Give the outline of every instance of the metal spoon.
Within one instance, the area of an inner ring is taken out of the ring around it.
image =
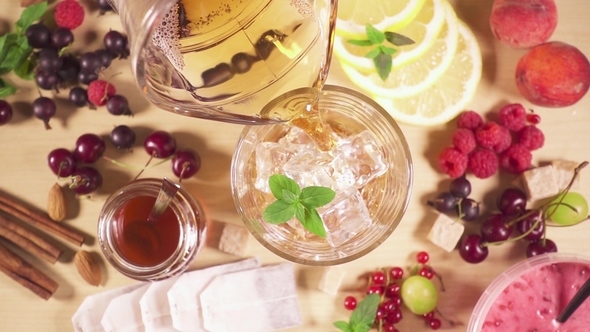
[[[158,221],[166,209],[173,198],[174,198],[180,187],[179,185],[164,177],[163,182],[153,207],[148,217],[148,222],[152,222],[154,223]]]
[[[582,304],[590,295],[590,277],[582,286],[562,311],[557,318],[557,322],[564,323]]]

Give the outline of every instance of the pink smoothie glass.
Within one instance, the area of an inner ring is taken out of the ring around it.
[[[580,331],[590,331],[590,300],[583,303],[571,317],[564,323],[559,323],[555,320],[571,299],[590,276],[590,258],[575,254],[555,253],[549,253],[526,259],[512,266],[495,279],[486,289],[475,306],[467,330],[468,332],[525,331],[551,332]]]

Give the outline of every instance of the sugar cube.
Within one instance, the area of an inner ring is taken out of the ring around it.
[[[578,167],[580,163],[574,161],[564,160],[555,160],[550,163],[554,168],[557,184],[560,191],[565,189],[571,181],[574,175],[574,170]],[[578,188],[579,184],[580,174],[575,179],[573,183],[571,188],[574,189]]]
[[[244,257],[248,248],[248,243],[250,234],[247,228],[243,226],[227,223],[226,223],[223,228],[219,243],[219,248],[220,250],[237,256]]]
[[[554,170],[552,165],[546,165],[527,170],[522,173],[522,179],[529,201],[532,202],[538,201],[558,194],[559,190]]]
[[[322,291],[328,294],[333,296],[337,295],[337,293],[345,275],[344,271],[334,266],[324,267],[318,288]]]
[[[440,212],[432,227],[427,237],[432,242],[436,245],[449,252],[454,250],[464,231],[464,226],[462,223],[452,219],[443,213]]]

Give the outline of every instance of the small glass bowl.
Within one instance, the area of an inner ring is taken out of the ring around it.
[[[480,297],[474,308],[466,332],[481,332],[489,312],[502,293],[512,284],[525,274],[549,265],[569,263],[580,264],[588,266],[588,273],[590,273],[590,258],[581,255],[564,253],[547,253],[528,258],[513,265],[497,277],[486,289]],[[527,306],[537,310],[535,303],[527,302]],[[527,321],[525,317],[526,313],[519,311],[519,316],[522,315],[521,320]],[[501,331],[510,331],[509,327],[504,327]]]
[[[122,255],[117,247],[115,238],[117,235],[115,214],[131,199],[140,196],[157,197],[163,180],[147,178],[133,181],[113,193],[107,200],[100,213],[98,225],[98,241],[101,249],[106,259],[117,271],[130,278],[142,281],[154,281],[166,279],[185,271],[200,251],[206,239],[206,219],[201,207],[191,194],[181,187],[169,205],[179,222],[180,231],[179,242],[173,254],[167,259],[161,263],[153,266],[147,266],[137,265],[131,262]],[[145,206],[146,209],[151,210],[152,206]]]
[[[343,127],[354,132],[369,130],[375,138],[384,155],[384,160],[388,165],[388,171],[377,179],[382,182],[371,193],[363,193],[373,221],[372,225],[339,246],[333,248],[325,241],[306,241],[282,227],[270,224],[263,220],[263,201],[267,200],[264,192],[255,189],[254,183],[256,179],[255,152],[258,142],[277,141],[277,133],[284,133],[288,127],[283,124],[259,126],[248,126],[243,130],[234,153],[231,168],[231,187],[235,205],[245,225],[257,240],[268,249],[279,256],[299,264],[324,266],[342,264],[356,259],[372,251],[388,238],[398,225],[405,212],[410,198],[413,178],[413,167],[410,153],[405,137],[396,122],[382,107],[368,97],[348,88],[326,85],[320,94],[319,109],[323,112],[327,110],[328,116]],[[265,108],[269,112],[304,106],[309,99],[309,90],[301,89],[272,102]]]

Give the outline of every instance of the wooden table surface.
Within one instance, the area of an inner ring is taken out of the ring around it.
[[[11,123],[0,127],[0,189],[38,208],[45,208],[48,190],[57,180],[46,164],[47,153],[57,147],[73,148],[76,137],[87,132],[107,137],[114,125],[125,124],[136,129],[139,142],[152,130],[159,129],[172,132],[179,146],[196,150],[202,157],[203,167],[196,176],[182,182],[203,202],[210,220],[240,223],[231,196],[229,179],[231,157],[242,126],[181,117],[158,109],[141,97],[131,75],[128,61],[118,60],[102,75],[112,78],[112,82],[130,101],[134,117],[114,117],[103,108],[96,111],[72,108],[67,101],[67,90],[57,94],[42,90],[44,96],[53,96],[58,104],[57,117],[51,120],[52,130],[44,130],[42,123],[32,116],[30,104],[37,95],[34,83],[7,76],[19,89],[19,93],[5,99],[16,107]],[[406,268],[412,265],[416,251],[425,250],[430,253],[432,266],[444,279],[447,290],[440,295],[439,308],[447,317],[465,324],[448,331],[464,331],[477,300],[488,284],[504,270],[525,257],[523,243],[511,243],[491,248],[488,258],[481,264],[471,265],[462,261],[457,251],[448,253],[429,242],[426,237],[435,216],[425,202],[447,187],[450,180],[436,168],[437,155],[449,143],[455,123],[429,128],[401,125],[413,155],[415,176],[412,196],[407,212],[398,228],[379,248],[359,259],[340,266],[347,274],[338,296],[331,296],[316,289],[321,268],[296,265],[299,302],[304,325],[290,331],[336,331],[331,322],[348,318],[349,313],[342,308],[345,295],[361,295],[347,290],[359,287],[359,275],[382,267],[399,266]],[[71,260],[76,248],[62,242],[67,253],[53,266],[19,251],[24,257],[59,283],[59,289],[49,301],[42,300],[0,273],[0,332],[31,331],[61,332],[72,330],[71,317],[86,296],[135,282],[103,265],[104,280],[99,287],[88,286],[79,276]],[[534,107],[518,95],[513,76],[517,60],[526,52],[507,48],[493,39],[488,23],[492,0],[454,0],[453,4],[459,17],[467,23],[475,33],[482,51],[484,73],[476,95],[469,108],[484,114],[496,111],[505,103],[522,102],[527,107]],[[534,165],[555,159],[590,160],[590,94],[575,105],[560,109],[533,108],[542,118],[541,128],[547,137],[545,146],[534,153]],[[135,172],[101,161],[96,165],[105,178],[102,188],[89,199],[72,199],[67,224],[84,231],[89,239],[82,249],[99,253],[96,237],[97,216],[108,194],[134,177]],[[590,55],[590,28],[587,23],[590,11],[586,0],[560,0],[558,4],[559,22],[552,39],[576,45],[585,55]],[[74,51],[99,49],[102,44],[102,36],[110,29],[120,29],[119,17],[112,13],[100,17],[94,8],[82,26],[75,31]],[[548,238],[554,240],[561,252],[585,254],[590,250],[590,222],[572,228],[548,229]],[[485,180],[471,178],[474,190],[472,197],[482,202],[482,211],[492,212],[496,195],[513,179],[504,173]],[[240,259],[206,246],[190,268],[205,267]],[[12,28],[21,10],[18,0],[3,0],[0,12],[0,35]],[[141,165],[149,158],[139,143],[134,153],[118,151],[107,145],[106,155],[130,164]],[[259,257],[266,265],[283,261],[252,239],[247,255]],[[424,321],[405,310],[404,320],[397,326],[400,331],[427,331]],[[353,87],[334,60],[329,83]],[[172,174],[168,164],[147,170],[142,177],[160,177]],[[590,169],[582,172],[580,192],[590,198]],[[83,0],[84,5],[90,10],[92,0]],[[468,225],[468,231],[478,231],[478,227]]]

